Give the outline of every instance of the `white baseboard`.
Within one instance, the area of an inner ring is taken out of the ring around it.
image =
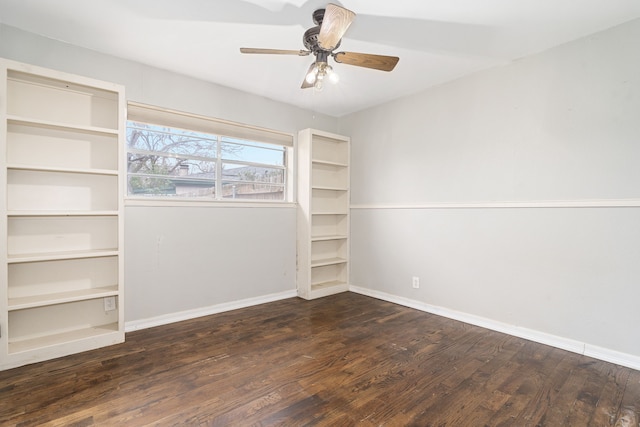
[[[190,319],[252,306],[294,297],[298,296],[296,290],[291,290],[283,292],[235,301],[189,310],[144,319],[125,322],[125,332],[127,332],[154,327]]]
[[[578,341],[541,332],[508,324],[485,318],[441,307],[431,305],[418,301],[378,291],[351,285],[349,289],[350,291],[433,314],[514,336],[576,353],[637,370],[640,370],[640,356],[628,354]]]

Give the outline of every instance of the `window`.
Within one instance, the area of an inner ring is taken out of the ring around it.
[[[139,198],[190,200],[288,201],[289,160],[293,139],[291,135],[269,130],[178,112],[130,103],[128,112],[127,131],[127,191],[129,196]]]

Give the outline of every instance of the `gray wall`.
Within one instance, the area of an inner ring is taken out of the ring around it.
[[[591,354],[606,351],[640,367],[640,341],[638,337],[640,289],[640,19],[499,68],[479,73],[342,119],[340,132],[352,136],[352,212],[351,283],[366,293],[425,307],[510,331],[525,330],[522,334],[591,349]],[[420,276],[420,289],[411,287],[411,276]]]
[[[124,84],[128,99],[291,132],[310,126],[352,136],[352,284],[365,292],[497,326],[539,333],[543,341],[550,337],[631,357],[631,366],[640,359],[640,345],[636,330],[640,317],[636,302],[640,296],[640,133],[640,20],[593,36],[372,109],[337,120],[255,96],[43,38],[10,27],[0,26],[0,56]],[[126,207],[127,321],[132,322],[295,290],[295,208],[187,208],[130,206]],[[411,288],[411,276],[421,277],[421,289]]]
[[[295,291],[295,244],[296,238],[295,205],[284,207],[182,207],[126,206],[125,211],[125,316],[129,327],[161,323],[207,312],[213,307],[232,307],[239,301],[259,302],[272,296]],[[310,127],[336,132],[338,120],[228,88],[102,54],[35,35],[12,27],[0,25],[0,56],[19,61],[122,84],[126,86],[126,95],[129,100],[260,126],[296,134],[298,130]]]

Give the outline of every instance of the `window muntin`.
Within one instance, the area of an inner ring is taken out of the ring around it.
[[[129,197],[210,200],[256,200],[285,201],[287,150],[285,146],[199,132],[136,121],[127,121],[127,183]]]

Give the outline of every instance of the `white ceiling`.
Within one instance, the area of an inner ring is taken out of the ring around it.
[[[333,2],[356,12],[356,18],[343,39],[340,50],[398,56],[400,60],[395,70],[390,73],[341,64],[332,64],[340,76],[340,83],[326,86],[322,92],[300,88],[304,75],[313,60],[311,56],[242,55],[238,51],[242,47],[303,50],[302,37],[305,30],[313,26],[311,15],[314,10],[326,6],[325,0],[0,0],[0,22],[51,38],[202,79],[333,116],[341,116],[490,67],[502,64],[640,17],[640,0],[342,0]]]

